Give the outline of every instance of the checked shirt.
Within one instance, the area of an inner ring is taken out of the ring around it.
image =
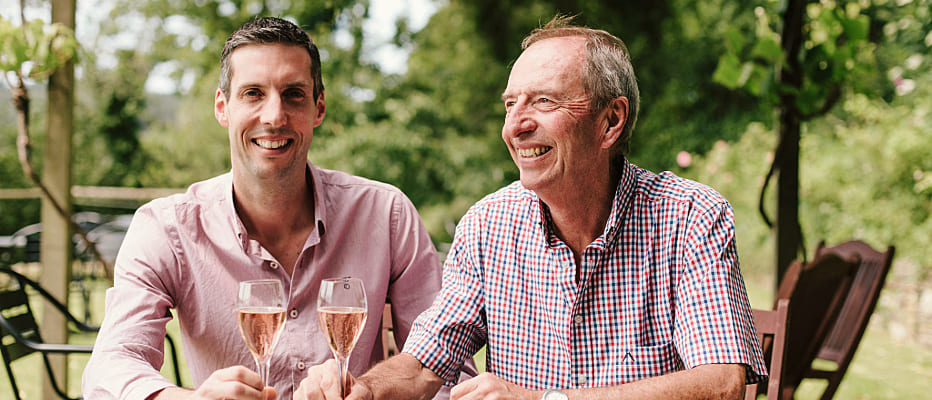
[[[746,382],[756,382],[766,375],[743,279],[740,274],[735,244],[733,211],[727,201],[711,188],[669,173],[655,174],[627,162],[604,233],[586,248],[577,266],[570,248],[553,233],[548,211],[535,194],[515,182],[477,202],[461,220],[444,266],[442,290],[431,307],[417,318],[404,349],[450,384],[456,380],[461,363],[486,344],[486,371],[528,389],[600,387],[621,384],[710,363],[735,363],[747,365]]]

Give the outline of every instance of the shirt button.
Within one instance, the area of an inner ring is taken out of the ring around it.
[[[579,374],[581,375],[577,375],[576,380],[577,385],[585,385],[587,381],[587,379],[585,375]]]
[[[306,367],[305,363],[303,361],[299,361],[296,366],[298,370],[304,370]]]
[[[574,317],[574,322],[578,324],[580,324],[584,321],[584,317],[580,315],[578,315]]]
[[[561,266],[565,269],[569,269],[571,267],[571,263],[567,261],[565,261],[561,263]]]
[[[280,265],[276,262],[272,262],[271,261],[270,266],[273,269],[277,269],[279,266]]]
[[[294,308],[290,310],[289,315],[292,319],[294,319],[298,317],[298,310],[295,308]]]

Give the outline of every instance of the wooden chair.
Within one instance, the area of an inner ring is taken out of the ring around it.
[[[834,327],[829,333],[818,352],[817,358],[835,363],[834,370],[810,368],[803,377],[828,380],[828,385],[821,396],[821,400],[829,400],[834,396],[848,368],[873,312],[891,265],[894,254],[894,246],[889,246],[885,252],[877,251],[862,241],[848,241],[833,247],[825,247],[824,242],[819,244],[815,255],[832,254],[847,258],[856,257],[860,262],[850,291],[845,299]]]
[[[49,363],[48,354],[91,354],[92,346],[85,345],[45,343],[40,334],[40,330],[31,307],[26,289],[27,287],[34,291],[61,313],[67,321],[79,332],[98,332],[98,327],[85,324],[72,315],[65,306],[36,282],[9,268],[0,266],[0,283],[6,282],[0,286],[0,350],[15,399],[20,400],[20,394],[13,368],[14,363],[24,357],[37,352],[41,354],[44,364],[45,370],[54,391],[63,399],[71,399],[66,392],[66,386],[60,386]],[[170,336],[166,336],[167,346],[173,362],[175,382],[181,387],[181,381],[177,355],[174,342]]]
[[[393,331],[391,307],[390,303],[386,303],[383,309],[381,328],[381,335],[383,355],[383,360],[387,359],[393,355],[398,354],[399,350],[394,340]]]
[[[829,332],[833,327],[856,274],[858,265],[857,259],[847,259],[833,253],[824,253],[816,256],[810,263],[803,265],[797,261],[792,264],[781,282],[776,298],[777,305],[783,299],[788,301],[789,307],[784,361],[780,381],[782,399],[792,399],[793,394],[812,364]],[[765,346],[765,352],[772,351],[773,346]]]
[[[768,378],[766,392],[767,399],[778,399],[782,380],[782,374],[785,352],[785,342],[788,319],[789,299],[778,299],[774,310],[752,309],[758,339],[763,345],[765,341],[771,345],[767,362],[768,368]],[[759,384],[751,384],[746,387],[745,400],[755,400],[760,390]]]

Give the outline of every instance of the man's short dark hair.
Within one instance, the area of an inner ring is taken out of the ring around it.
[[[311,61],[311,74],[314,84],[314,97],[316,101],[324,90],[322,81],[321,64],[319,51],[315,44],[305,31],[293,23],[280,18],[270,17],[261,17],[248,22],[237,30],[227,39],[221,55],[221,72],[219,82],[219,88],[226,98],[230,98],[230,87],[233,71],[229,58],[233,51],[240,46],[255,44],[280,44],[300,46],[308,51]]]

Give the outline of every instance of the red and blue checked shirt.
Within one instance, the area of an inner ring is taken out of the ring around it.
[[[766,375],[743,280],[740,274],[734,238],[734,215],[729,203],[711,188],[668,173],[656,174],[627,163],[604,231],[582,254],[580,265],[576,265],[571,249],[554,234],[547,210],[534,193],[515,182],[477,202],[461,220],[444,267],[442,289],[432,305],[415,322],[404,349],[450,384],[456,381],[460,365],[487,343],[486,371],[528,389],[601,387],[621,384],[710,363],[746,364],[746,382],[756,382]]]

